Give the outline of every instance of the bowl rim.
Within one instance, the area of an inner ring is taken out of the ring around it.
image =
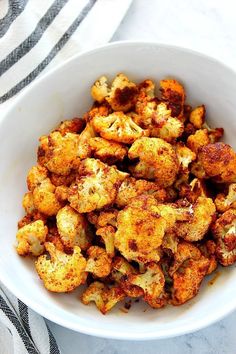
[[[64,327],[84,334],[105,338],[121,340],[137,340],[135,341],[146,340],[161,339],[175,337],[197,331],[206,327],[220,320],[232,312],[236,309],[236,299],[232,298],[231,302],[222,304],[215,312],[210,313],[205,317],[180,326],[176,328],[168,330],[153,330],[148,333],[143,334],[137,331],[133,331],[132,333],[127,333],[125,329],[117,332],[113,330],[109,330],[96,327],[88,326],[87,327],[83,324],[70,322],[68,319],[62,317],[56,313],[51,313],[47,311],[43,304],[40,304],[21,293],[20,289],[15,286],[13,281],[6,276],[4,272],[0,272],[0,280],[6,287],[11,292],[19,299],[37,313],[44,317],[44,318]],[[43,82],[48,80],[57,71],[63,68],[82,57],[90,55],[108,48],[123,46],[123,47],[138,46],[152,46],[162,48],[170,49],[200,57],[208,61],[213,62],[223,67],[234,75],[236,75],[236,71],[219,60],[206,54],[187,48],[175,45],[152,41],[127,40],[123,41],[117,41],[96,47],[92,49],[78,53],[74,55],[61,64],[57,65],[53,68],[45,73],[30,84],[22,91],[6,109],[0,120],[0,130],[2,125],[2,124],[8,115],[18,104],[26,96],[30,93],[30,91],[38,86]]]

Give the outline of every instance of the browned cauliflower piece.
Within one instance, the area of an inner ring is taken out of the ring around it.
[[[68,175],[67,176],[59,175],[52,173],[50,175],[50,179],[52,183],[53,184],[57,187],[62,186],[70,186],[72,182],[74,182],[76,177],[76,173],[77,172],[73,171]]]
[[[89,141],[89,145],[91,149],[92,153],[95,158],[97,158],[106,163],[112,164],[118,161],[122,161],[127,154],[128,149],[125,145],[111,141],[105,139],[100,137],[94,137],[96,138],[91,138]]]
[[[92,283],[91,283],[87,289],[84,292],[81,299],[83,304],[87,305],[91,302],[95,302],[95,303],[97,307],[101,312],[104,315],[114,307],[117,303],[121,301],[125,298],[125,294],[122,289],[116,286],[114,286],[110,288],[106,287],[103,283],[96,281]]]
[[[175,183],[175,188],[179,190],[181,189],[182,185],[188,183],[190,173],[189,166],[196,158],[196,154],[182,143],[183,142],[178,142],[175,147],[177,156],[179,161],[179,170],[178,177]]]
[[[138,126],[132,119],[131,117],[127,115],[120,111],[111,113],[107,116],[100,116],[98,115],[93,118],[92,123],[95,130],[97,132],[101,135],[101,137],[108,140],[112,140],[119,143],[131,144],[137,139],[143,136],[147,135],[147,131]]]
[[[57,199],[55,195],[55,187],[51,182],[49,178],[45,178],[39,186],[34,189],[33,194],[33,203],[36,209],[40,212],[44,214],[49,216],[56,215],[59,210],[62,206],[62,205]]]
[[[146,126],[150,124],[151,122],[149,113],[149,106],[152,110],[152,107],[156,107],[155,90],[155,85],[153,81],[151,80],[145,80],[139,84],[139,91],[137,99],[135,106],[135,113],[137,113],[136,117],[137,121],[135,121],[138,125],[142,125],[143,124]]]
[[[34,204],[33,198],[33,194],[32,192],[29,192],[25,193],[25,194],[23,198],[22,205],[28,215],[30,215],[34,214],[36,210]]]
[[[166,199],[166,192],[164,189],[160,189],[160,188],[156,183],[140,179],[138,180],[132,177],[129,177],[124,180],[120,186],[118,190],[118,192],[115,203],[119,208],[123,208],[125,206],[129,204],[132,199],[133,198],[143,194],[151,194],[155,196],[158,200],[163,201]]]
[[[139,297],[143,295],[143,290],[138,286],[131,284],[128,280],[128,276],[132,274],[136,274],[138,273],[136,269],[125,259],[122,257],[118,256],[114,258],[112,266],[111,278],[120,286],[127,296],[137,298],[135,297]]]
[[[92,124],[90,123],[92,122],[88,122],[86,125],[85,129],[82,131],[78,138],[78,147],[77,154],[80,159],[84,159],[90,157],[91,155],[91,148],[89,142],[92,138],[96,137],[96,133]]]
[[[118,210],[113,208],[111,208],[104,211],[101,211],[98,216],[97,223],[98,227],[103,227],[108,225],[112,225],[112,226],[116,227],[117,223],[117,220]]]
[[[210,142],[210,143],[214,143],[218,142],[223,135],[224,133],[224,129],[222,128],[215,128],[213,129],[208,126],[206,122],[205,121],[202,127],[202,128],[207,129]]]
[[[105,206],[112,204],[115,200],[119,186],[122,182],[128,175],[128,174],[120,171],[115,167],[107,165],[96,159],[89,158],[82,161],[79,168],[78,173],[78,177],[75,184],[70,187],[68,199],[72,207],[80,213],[84,213],[99,209]]]
[[[58,231],[61,237],[63,243],[66,249],[73,249],[75,245],[78,246],[83,250],[87,250],[91,246],[92,234],[90,230],[86,219],[84,215],[80,214],[68,205],[59,210],[56,217]]]
[[[168,143],[161,139],[157,138],[152,138],[144,137],[139,139],[134,142],[129,150],[128,155],[130,159],[139,159],[139,162],[134,166],[130,167],[130,170],[134,177],[139,178],[154,179],[156,183],[160,188],[164,188],[172,185],[176,178],[178,172],[179,166],[178,159],[175,151],[173,147]]]
[[[179,222],[177,226],[177,232],[176,230],[178,236],[183,238],[187,241],[191,241],[192,242],[201,240],[206,234],[215,216],[216,209],[214,204],[211,198],[202,197],[198,197],[192,208],[192,220],[185,222]]]
[[[182,264],[180,268],[173,274],[173,283],[172,298],[171,303],[176,306],[183,304],[191,299],[196,296],[198,292],[203,279],[207,273],[209,268],[210,261],[202,255],[200,258],[196,260],[192,259],[188,260]]]
[[[72,118],[74,119],[62,121],[61,123],[55,131],[59,131],[63,137],[67,133],[77,133],[77,134],[81,133],[85,125],[85,121],[83,119],[79,118]]]
[[[203,124],[204,124],[205,120],[205,118],[206,110],[204,105],[202,105],[195,108],[195,109],[191,111],[190,115],[189,120],[194,126],[197,129],[201,129]]]
[[[95,82],[91,89],[91,94],[94,100],[100,102],[104,101],[104,100],[108,102],[114,111],[127,111],[131,109],[134,105],[137,99],[138,89],[135,83],[131,82],[125,75],[121,73],[116,76],[109,88],[107,77],[103,76]]]
[[[212,227],[212,233],[216,240],[216,256],[218,261],[224,266],[228,266],[236,262],[236,210],[230,209],[223,213],[217,220]]]
[[[145,273],[141,274],[132,274],[128,275],[127,282],[128,282],[139,287],[143,290],[143,297],[146,302],[150,304],[150,306],[157,308],[164,306],[167,303],[160,301],[159,297],[163,295],[165,282],[165,278],[163,273],[159,265],[153,262],[147,264]]]
[[[190,203],[194,203],[197,199],[198,197],[203,196],[201,197],[206,197],[208,196],[205,184],[203,180],[196,178],[195,178],[188,184],[183,184],[179,190],[179,196],[182,198],[186,198]]]
[[[25,256],[31,254],[35,256],[38,256],[43,253],[44,249],[44,242],[45,242],[48,231],[47,227],[44,224],[42,220],[37,220],[19,229],[16,236],[18,243],[16,250],[17,248],[17,253],[22,256]]]
[[[213,144],[209,144],[205,146],[199,151],[198,156],[197,166],[201,166],[199,172],[193,165],[192,171],[198,178],[202,178],[202,174],[205,178],[212,178],[215,182],[220,183],[232,183],[236,182],[236,154],[232,148],[228,145],[220,142]]]
[[[201,148],[209,144],[210,142],[210,141],[207,129],[198,129],[194,134],[189,136],[187,139],[187,147],[197,154]]]
[[[61,175],[68,175],[73,167],[75,163],[77,163],[78,154],[78,150],[79,136],[73,133],[67,133],[63,136],[60,132],[56,131],[50,134],[47,139],[48,143],[45,149],[41,143],[40,150],[40,158],[42,158],[43,156],[45,168],[46,166],[50,172]]]
[[[55,196],[59,202],[63,203],[64,202],[68,200],[69,191],[69,187],[65,186],[58,186],[57,188],[56,186],[55,192]]]
[[[87,261],[86,270],[87,272],[91,272],[94,276],[101,278],[101,277],[105,277],[109,275],[111,271],[111,267],[112,261],[111,257],[108,255],[104,249],[98,246],[91,246],[87,251],[88,258]]]
[[[161,245],[164,235],[166,227],[166,220],[160,216],[156,209],[157,202],[153,196],[142,195],[133,199],[130,204],[118,213],[117,224],[117,231],[115,235],[115,246],[128,261],[133,260],[145,263],[152,261],[159,261],[160,257],[160,252],[159,248]]]
[[[161,100],[167,103],[168,107],[171,111],[172,116],[175,117],[179,118],[180,120],[184,120],[184,109],[185,93],[184,88],[177,80],[171,79],[167,79],[165,80],[161,80],[160,82]]]
[[[206,274],[207,275],[211,274],[217,267],[217,262],[215,252],[216,254],[216,243],[212,240],[208,240],[202,244],[199,245],[199,248],[204,257],[208,258],[210,262],[210,264],[208,270]]]
[[[162,248],[165,250],[170,250],[172,254],[176,253],[177,252],[178,240],[179,242],[177,235],[176,237],[176,233],[174,231],[170,231],[165,233],[162,244]]]
[[[96,102],[89,111],[84,114],[84,120],[89,124],[95,116],[99,115],[100,116],[106,116],[113,112],[112,111],[112,110],[108,103],[98,104],[98,102]]]
[[[110,225],[99,228],[96,232],[96,235],[101,236],[102,239],[105,245],[106,252],[111,258],[114,257],[115,253],[114,241],[115,233],[115,228],[112,226]]]
[[[69,255],[57,249],[53,243],[46,243],[45,246],[50,256],[50,259],[45,255],[40,256],[35,263],[36,270],[39,276],[43,282],[47,290],[54,292],[69,292],[75,289],[81,284],[85,282],[86,278],[86,274],[85,270],[86,266],[86,259],[82,256],[80,248],[77,246],[74,247],[73,254]]]
[[[222,194],[224,193],[219,193],[214,201],[216,206],[217,211],[221,212],[225,212],[227,210],[231,208],[236,209],[236,183],[232,183],[231,185],[230,183],[228,190],[228,194],[226,195]]]
[[[29,171],[27,177],[27,185],[30,192],[31,190],[31,192],[45,180],[48,176],[48,170],[44,167],[40,165],[36,165],[38,166],[33,166]]]

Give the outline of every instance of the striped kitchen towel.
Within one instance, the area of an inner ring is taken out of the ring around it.
[[[133,0],[0,0],[0,120],[5,109],[14,101],[14,97],[35,79],[44,73],[77,53],[105,43],[110,40]],[[0,282],[0,354],[60,354],[57,344],[44,319],[29,308],[12,294]]]
[[[108,42],[111,38],[125,14],[132,0],[0,0],[0,104],[6,102],[13,97],[40,75],[60,63],[77,53]]]

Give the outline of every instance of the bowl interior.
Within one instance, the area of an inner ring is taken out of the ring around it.
[[[95,79],[103,74],[111,78],[118,72],[123,72],[137,82],[149,77],[157,82],[164,77],[174,77],[183,82],[187,93],[187,102],[193,105],[204,103],[207,108],[208,122],[214,126],[225,128],[225,141],[236,148],[234,138],[236,129],[235,110],[236,74],[218,62],[196,53],[173,47],[144,43],[117,43],[78,56],[34,84],[18,99],[5,116],[0,125],[0,139],[1,143],[0,156],[0,238],[1,245],[0,262],[0,278],[10,290],[32,308],[51,320],[74,330],[98,336],[127,339],[145,339],[169,337],[199,329],[218,319],[236,307],[236,300],[234,295],[236,288],[236,267],[219,270],[219,276],[212,286],[208,284],[210,278],[205,281],[198,296],[183,306],[154,310],[140,303],[135,303],[127,314],[120,311],[121,306],[117,305],[116,309],[106,316],[101,315],[94,306],[84,306],[79,300],[79,290],[69,294],[51,294],[45,290],[35,271],[31,260],[18,257],[14,249],[17,220],[24,214],[21,205],[22,195],[26,190],[26,177],[28,169],[36,162],[36,152],[39,136],[46,134],[62,120],[82,115],[91,106],[90,88]]]

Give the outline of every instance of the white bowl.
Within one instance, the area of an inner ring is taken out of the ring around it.
[[[105,316],[101,315],[93,305],[85,306],[79,301],[78,290],[71,294],[53,294],[46,291],[38,277],[30,260],[17,256],[14,247],[17,220],[24,214],[21,205],[22,195],[26,190],[26,175],[29,168],[36,163],[36,152],[39,136],[46,134],[62,120],[83,114],[91,106],[90,88],[95,79],[104,73],[110,77],[119,72],[124,72],[132,79],[139,81],[149,77],[157,81],[167,76],[175,77],[183,82],[186,88],[188,102],[194,105],[202,103],[206,104],[210,125],[224,127],[226,131],[225,140],[235,147],[236,118],[235,120],[236,104],[235,96],[236,90],[236,74],[224,65],[204,55],[180,48],[152,43],[135,43],[125,42],[111,44],[74,57],[62,66],[39,79],[20,95],[3,118],[0,125],[0,242],[1,246],[0,257],[0,279],[13,293],[30,307],[45,317],[61,325],[80,332],[92,335],[111,338],[137,340],[163,338],[184,334],[204,327],[221,318],[236,308],[236,267],[220,269],[220,275],[214,285],[210,286],[207,279],[201,288],[199,295],[183,306],[154,310],[143,304],[135,303],[127,314],[121,312],[118,305],[115,310]]]

